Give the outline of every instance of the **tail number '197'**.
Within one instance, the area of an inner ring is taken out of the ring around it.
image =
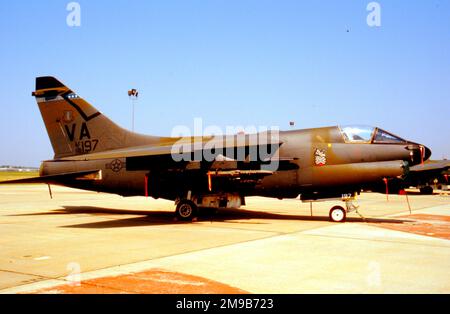
[[[89,153],[95,151],[99,141],[95,139],[91,140],[79,141],[75,142],[77,152],[82,153]]]

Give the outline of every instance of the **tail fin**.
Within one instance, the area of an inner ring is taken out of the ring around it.
[[[53,77],[38,77],[36,80],[36,91],[32,93],[35,96],[55,154],[55,159],[59,158],[102,151],[130,146],[143,145],[152,141],[156,138],[139,135],[128,131],[120,127],[113,122],[59,81]]]

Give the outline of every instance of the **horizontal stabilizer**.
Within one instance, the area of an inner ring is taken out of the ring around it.
[[[33,184],[37,183],[54,184],[58,185],[60,183],[71,181],[96,181],[102,179],[102,175],[101,170],[90,170],[92,171],[87,171],[68,173],[60,174],[56,175],[44,176],[16,180],[6,181],[0,182],[0,185],[13,184]]]

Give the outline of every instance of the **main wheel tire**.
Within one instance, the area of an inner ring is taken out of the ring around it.
[[[176,215],[178,219],[185,221],[192,221],[197,215],[198,209],[197,205],[193,202],[188,200],[182,200],[177,204],[176,211]]]
[[[329,215],[330,221],[335,222],[345,222],[346,218],[346,213],[345,209],[341,206],[335,206],[330,210]]]

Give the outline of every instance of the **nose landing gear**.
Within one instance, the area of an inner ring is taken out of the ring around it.
[[[345,203],[346,209],[345,209],[341,206],[336,206],[332,207],[329,213],[329,217],[330,221],[335,222],[341,223],[346,221],[347,214],[352,212],[356,212],[364,221],[365,218],[358,212],[359,205],[354,204],[355,196],[350,196],[352,197],[343,197],[342,199]]]

